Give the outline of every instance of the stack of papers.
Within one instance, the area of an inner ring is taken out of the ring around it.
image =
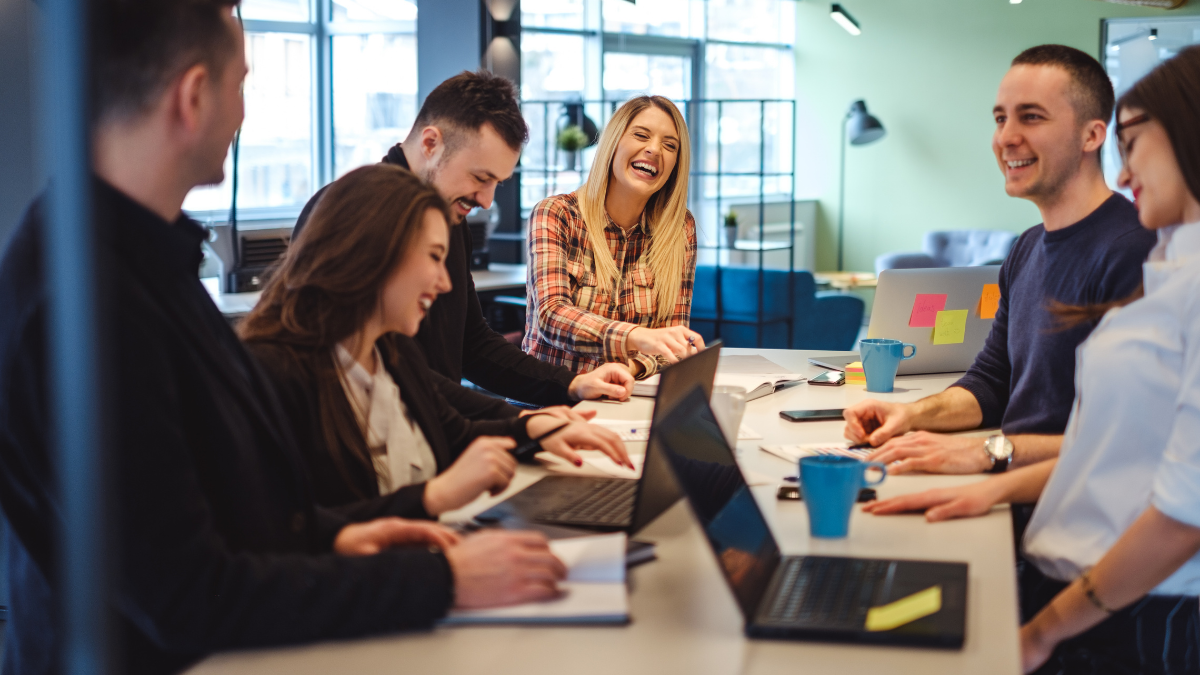
[[[771,394],[787,385],[805,381],[806,377],[796,374],[760,374],[718,373],[715,378],[715,386],[742,386],[747,392],[746,400],[750,401]],[[656,396],[659,379],[659,374],[650,377],[635,383],[633,392],[634,396],[652,397]]]
[[[441,624],[448,626],[490,624],[624,624],[630,620],[625,578],[626,538],[625,532],[550,541],[549,547],[569,569],[567,580],[558,585],[564,594],[557,599],[498,608],[473,610],[453,610]]]
[[[874,450],[867,448],[850,448],[848,443],[840,442],[832,443],[818,443],[787,445],[761,445],[760,450],[790,462],[797,462],[801,457],[824,455],[830,455],[850,457],[855,459],[864,460]]]

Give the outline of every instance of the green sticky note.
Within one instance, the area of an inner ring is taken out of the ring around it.
[[[966,324],[969,310],[947,310],[937,312],[932,341],[934,345],[963,343],[965,339]]]
[[[882,606],[870,608],[867,614],[865,626],[866,631],[885,631],[893,629],[937,612],[941,609],[942,601],[941,586],[937,585]]]

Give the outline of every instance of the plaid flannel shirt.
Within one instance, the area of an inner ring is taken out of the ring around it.
[[[682,287],[673,311],[665,322],[657,321],[654,272],[643,258],[652,240],[643,221],[626,233],[610,219],[604,231],[608,245],[620,273],[611,290],[601,290],[597,284],[596,265],[576,195],[570,194],[549,197],[538,204],[530,217],[526,331],[522,349],[540,359],[586,373],[607,362],[627,363],[632,359],[643,364],[646,377],[658,371],[660,360],[627,348],[627,335],[637,327],[656,328],[689,324],[697,251],[695,221],[689,211],[686,217],[686,256]]]

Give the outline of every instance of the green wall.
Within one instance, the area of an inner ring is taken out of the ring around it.
[[[798,23],[796,56],[798,196],[820,199],[817,235],[817,270],[836,269],[839,126],[851,100],[862,98],[886,127],[888,136],[873,145],[847,149],[845,269],[872,270],[875,256],[897,250],[918,251],[925,230],[1001,229],[1019,232],[1041,221],[1035,206],[1007,196],[991,150],[991,110],[998,84],[1012,58],[1027,47],[1054,41],[1098,55],[1102,18],[1200,14],[1200,0],[1174,11],[1137,8],[1089,0],[1027,0],[1015,6],[1004,0],[841,0],[863,28],[862,36],[852,37],[830,19],[828,1],[805,0],[797,4]]]

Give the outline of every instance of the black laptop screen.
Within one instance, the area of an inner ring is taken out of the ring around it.
[[[652,433],[660,443],[658,447],[668,459],[681,488],[687,496],[745,616],[751,619],[779,560],[778,547],[760,510],[709,407],[707,397],[696,387],[663,419],[653,427]]]

